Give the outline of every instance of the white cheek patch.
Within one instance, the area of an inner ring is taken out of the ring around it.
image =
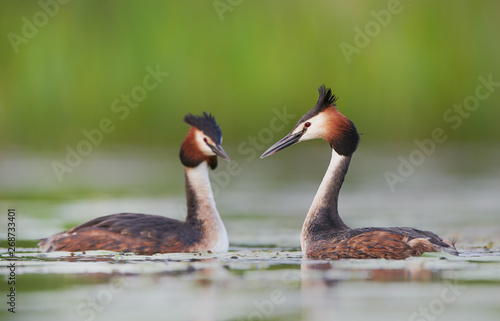
[[[299,141],[303,141],[315,139],[324,137],[324,129],[319,127],[320,126],[314,126],[314,124],[312,124],[306,131],[302,136]]]
[[[204,142],[204,137],[206,137],[202,131],[196,130],[195,139],[198,147],[202,152],[204,154],[208,156],[214,156],[216,155],[207,144],[207,143]],[[211,139],[207,137],[208,138],[208,142],[212,144],[213,143]]]
[[[313,139],[322,138],[326,138],[327,128],[327,120],[324,114],[319,114],[305,121],[311,123],[310,127],[308,127],[306,131],[299,140],[299,142]],[[305,124],[301,124],[294,132],[298,132],[303,130]]]

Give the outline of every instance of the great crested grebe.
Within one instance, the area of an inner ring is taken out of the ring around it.
[[[444,251],[456,254],[456,249],[452,243],[444,241],[437,235],[431,232],[407,227],[373,227],[350,229],[339,216],[337,208],[339,192],[347,172],[352,155],[358,146],[359,135],[355,126],[350,120],[338,111],[335,104],[337,97],[331,94],[331,90],[321,86],[319,90],[319,98],[317,104],[301,118],[290,133],[267,150],[260,158],[269,156],[287,147],[299,142],[319,138],[325,139],[330,145],[332,149],[332,157],[328,168],[306,217],[301,234],[301,247],[304,254],[312,258],[327,258],[336,259],[349,258],[364,259],[373,258],[402,259],[412,256],[418,256],[425,252],[438,251]]]
[[[148,255],[159,253],[212,251],[217,252],[228,252],[228,238],[226,230],[217,210],[209,179],[209,167],[214,170],[218,164],[217,155],[229,162],[229,158],[221,146],[222,138],[221,131],[213,116],[203,112],[203,116],[186,115],[183,120],[191,126],[189,131],[180,149],[180,159],[185,168],[185,185],[187,204],[187,216],[185,222],[161,216],[131,213],[114,214],[97,218],[75,227],[67,231],[56,234],[42,240],[39,245],[44,251],[69,251],[108,250]]]

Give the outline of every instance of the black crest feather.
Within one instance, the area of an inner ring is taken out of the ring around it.
[[[317,112],[320,112],[326,108],[332,105],[335,105],[336,100],[339,98],[332,94],[332,92],[330,88],[326,88],[324,84],[318,88],[319,94],[319,98],[317,103],[313,109],[318,109]]]
[[[335,106],[335,102],[337,101],[338,97],[332,94],[331,88],[326,88],[324,84],[318,88],[319,93],[319,97],[317,102],[315,106],[309,111],[300,119],[295,127],[296,127],[303,122],[315,116],[330,106]]]
[[[195,127],[200,130],[204,132],[204,134],[210,137],[216,144],[220,144],[222,140],[222,135],[221,130],[214,117],[210,114],[203,112],[203,116],[198,116],[190,114],[186,115],[183,120],[188,124]]]

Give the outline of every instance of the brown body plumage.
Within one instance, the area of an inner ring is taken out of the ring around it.
[[[340,233],[330,240],[320,240],[309,244],[305,253],[308,257],[315,258],[343,259],[347,258],[364,259],[378,258],[393,259],[404,259],[411,256],[419,256],[425,252],[431,252],[440,251],[441,247],[448,247],[451,245],[442,240],[434,234],[436,244],[429,240],[428,236],[430,232],[421,231],[412,229],[414,231],[397,231],[399,228],[388,228],[385,230],[375,228],[366,232],[362,232],[354,236],[345,236]],[[357,232],[363,229],[350,229],[349,232]],[[416,233],[417,237],[413,238],[409,235]]]

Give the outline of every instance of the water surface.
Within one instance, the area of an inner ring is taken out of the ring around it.
[[[27,320],[135,320],[139,318],[177,320],[317,320],[341,319],[402,320],[468,320],[472,319],[497,320],[500,315],[500,302],[497,294],[500,281],[500,173],[496,163],[500,153],[475,146],[460,146],[437,150],[391,191],[384,175],[388,170],[398,174],[399,156],[405,157],[412,151],[411,146],[366,149],[356,153],[340,196],[340,213],[350,227],[375,226],[409,226],[431,230],[446,238],[455,239],[462,253],[460,258],[436,253],[402,261],[368,260],[315,261],[302,258],[299,248],[299,233],[305,215],[327,165],[329,154],[316,144],[302,146],[301,152],[286,151],[263,161],[233,157],[239,171],[234,175],[228,175],[227,163],[221,161],[212,178],[218,208],[228,230],[231,246],[230,253],[165,254],[150,256],[126,255],[102,251],[82,253],[40,253],[36,248],[36,240],[99,216],[123,211],[165,215],[180,219],[184,218],[183,170],[176,158],[176,150],[134,152],[132,157],[127,151],[93,155],[60,182],[49,165],[62,155],[7,153],[0,158],[0,178],[2,182],[0,207],[5,213],[9,207],[16,210],[18,248],[16,253],[17,317]],[[9,266],[7,249],[1,248],[2,266]],[[2,267],[2,289],[7,286],[8,270]],[[14,319],[5,306],[0,311],[2,318]],[[0,224],[3,240],[7,221],[3,220]]]

